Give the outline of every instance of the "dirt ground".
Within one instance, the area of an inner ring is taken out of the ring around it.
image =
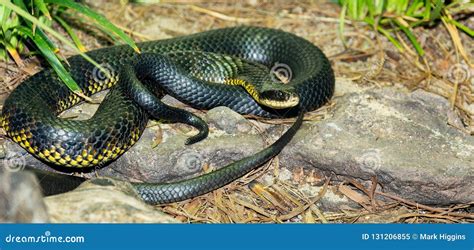
[[[469,67],[455,50],[451,36],[442,24],[430,29],[419,28],[414,31],[426,51],[424,58],[418,59],[413,48],[407,45],[408,49],[403,54],[383,37],[361,23],[346,20],[342,39],[338,32],[340,8],[336,4],[296,1],[248,1],[223,2],[208,4],[195,1],[163,2],[159,4],[121,4],[116,1],[88,1],[93,8],[100,11],[115,24],[126,31],[137,41],[156,40],[218,28],[240,25],[256,25],[282,29],[306,38],[321,48],[331,61],[337,79],[350,79],[359,85],[377,87],[391,86],[404,91],[412,91],[421,88],[447,98],[464,123],[451,125],[467,134],[474,134],[473,116],[474,112],[473,79],[459,82],[453,74],[453,65]],[[436,223],[473,222],[472,204],[454,204],[448,207],[425,206],[396,196],[375,196],[370,190],[378,184],[375,178],[368,187],[351,180],[345,183],[334,183],[312,172],[294,173],[292,183],[279,183],[269,187],[247,184],[257,180],[266,171],[272,171],[277,174],[279,166],[277,157],[270,164],[226,187],[189,201],[162,206],[162,210],[184,222],[291,222],[321,223],[336,222],[354,223],[377,222]],[[25,59],[25,67],[20,68],[11,62],[0,62],[1,75],[5,77],[1,81],[0,100],[4,99],[12,89],[26,77],[40,69],[38,59]],[[343,207],[338,211],[323,211],[315,205],[329,189],[340,195],[361,204],[361,209]],[[109,45],[114,42],[102,35],[97,36],[97,31],[92,27],[78,23],[79,34],[88,50]],[[316,197],[304,197],[298,191],[298,185],[309,181],[323,188]],[[461,40],[472,67],[474,51],[473,39],[461,33]],[[471,18],[463,21],[467,27],[474,27],[474,22]],[[61,52],[66,56],[74,54],[72,50],[65,48]],[[243,201],[239,196],[251,197],[252,202]],[[332,103],[325,108],[330,110]]]

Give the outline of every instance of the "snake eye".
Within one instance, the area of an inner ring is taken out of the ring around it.
[[[260,94],[261,98],[269,100],[280,101],[286,101],[289,97],[290,96],[286,93],[282,91],[276,90],[268,90],[270,91],[265,91]]]

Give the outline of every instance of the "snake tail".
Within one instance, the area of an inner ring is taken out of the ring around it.
[[[145,202],[153,205],[160,204],[165,204],[189,199],[209,192],[215,190],[228,184],[243,176],[253,170],[256,169],[274,157],[286,146],[296,133],[302,123],[304,112],[300,112],[299,116],[293,125],[276,141],[268,147],[253,155],[244,158],[212,172],[193,178],[177,182],[160,184],[146,183],[132,183],[135,189]]]

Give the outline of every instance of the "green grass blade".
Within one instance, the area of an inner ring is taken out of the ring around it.
[[[12,4],[7,0],[0,0],[0,4],[2,4],[6,6],[11,9],[19,15],[31,22],[36,24],[36,25],[52,35],[65,44],[70,47],[75,49],[78,53],[95,66],[102,70],[104,70],[101,66],[86,54],[82,52],[75,47],[73,43],[72,43],[65,37],[42,23],[36,18],[17,6]]]
[[[375,14],[378,15],[382,15],[386,7],[386,0],[375,0]]]
[[[38,33],[45,41],[51,49],[52,50],[58,53],[59,49],[47,36],[40,28],[33,27],[33,22],[29,21],[30,20],[25,20],[26,25],[33,30],[33,33]],[[14,4],[16,5],[23,10],[23,11],[28,12],[28,10],[26,6],[23,1],[24,0],[14,0]]]
[[[50,20],[52,20],[51,16],[45,3],[43,0],[34,0],[34,6],[45,16]]]
[[[391,13],[395,13],[397,8],[397,1],[391,0],[387,0],[386,9],[387,12]]]
[[[117,43],[120,42],[120,36],[119,38],[116,34],[105,28],[100,25],[95,25],[93,24],[91,25],[90,20],[87,19],[87,17],[78,16],[78,15],[73,16],[69,13],[66,12],[61,15],[64,18],[73,19],[82,25],[86,27],[88,26],[93,26],[106,35],[113,43]]]
[[[3,60],[8,61],[9,58],[7,52],[6,54],[6,50],[2,48],[0,48],[0,58],[5,59]]]
[[[29,36],[34,42],[45,58],[48,62],[53,68],[60,78],[66,85],[71,91],[77,92],[81,92],[80,88],[70,75],[54,52],[50,49],[48,44],[42,37],[38,35],[34,35],[31,31],[24,27],[19,27],[19,31]]]
[[[405,15],[410,16],[414,16],[416,14],[417,10],[421,9],[423,6],[424,5],[423,0],[414,0],[410,5],[405,13]],[[426,3],[429,4],[429,3],[430,2]]]
[[[59,50],[59,49],[57,45],[52,41],[51,41],[41,28],[36,28],[36,34],[42,37],[45,42],[47,43],[51,50],[53,50],[56,54]]]
[[[396,6],[398,7],[397,10],[397,14],[402,15],[406,12],[407,8],[408,8],[409,0],[400,0],[398,5]]]
[[[461,23],[460,23],[455,20],[450,20],[449,22],[453,23],[455,26],[467,34],[472,37],[474,36],[474,30],[473,30],[466,26]]]
[[[347,1],[347,12],[348,16],[352,18],[352,19],[359,20],[358,18],[357,11],[357,1],[353,0],[349,0],[351,1]]]
[[[65,83],[68,88],[74,92],[81,92],[81,90],[77,83],[72,78],[69,73],[64,67],[55,53],[48,49],[47,50],[48,46],[46,42],[38,36],[38,37],[34,39],[35,44],[37,45],[40,50],[42,54],[53,68],[58,75],[61,80]]]
[[[367,18],[363,20],[373,27],[378,27],[377,28],[377,32],[378,31],[386,37],[400,52],[404,52],[404,49],[402,45],[391,35],[389,31],[383,28],[379,25],[377,25],[375,26],[373,20],[367,19]]]
[[[347,10],[347,2],[345,2],[342,6],[342,8],[339,17],[339,21],[338,30],[339,36],[345,48],[346,47],[347,47],[346,41],[344,37],[344,28],[345,22],[344,24],[345,18],[345,17]]]
[[[444,4],[443,0],[436,0],[436,1],[434,5],[434,9],[431,11],[429,19],[431,23],[435,23],[433,22],[441,17],[441,12],[444,5]]]
[[[395,21],[398,26],[406,35],[414,47],[417,52],[420,56],[423,56],[425,52],[417,40],[415,36],[411,31],[410,29],[402,25],[402,24],[395,20]]]
[[[360,20],[362,20],[366,17],[367,13],[367,5],[365,4],[365,0],[357,0],[358,4],[358,16]]]
[[[73,43],[72,43],[66,38],[55,31],[46,25],[41,22],[36,18],[25,11],[21,8],[11,3],[10,1],[6,0],[0,0],[0,4],[5,5],[6,7],[11,9],[19,15],[26,19],[27,20],[35,24],[39,27],[43,29],[54,36],[69,47],[76,49],[77,52],[88,61],[92,63],[93,65],[99,69],[104,72],[108,72],[99,64],[91,58],[86,54],[75,47]],[[75,86],[71,90],[75,91],[79,87]]]
[[[68,8],[73,9],[91,18],[101,26],[107,29],[118,36],[136,51],[140,52],[134,41],[128,36],[120,29],[114,25],[103,16],[94,11],[87,7],[77,3],[71,0],[45,0],[46,3],[51,3],[55,4],[59,6],[63,6]]]
[[[79,38],[73,30],[66,21],[64,21],[61,17],[57,16],[54,16],[54,18],[65,30],[71,38],[75,44],[78,49],[84,52],[86,51],[86,49],[82,42],[81,42]]]
[[[427,5],[426,3],[425,8],[423,15],[423,20],[427,22],[428,21],[430,20],[431,11],[432,5],[431,1],[427,1]]]
[[[365,3],[366,7],[367,5],[368,14],[371,19],[374,19],[375,14],[376,16],[376,11],[375,7],[374,2],[370,0],[366,0]]]
[[[0,20],[2,25],[1,25],[2,30],[4,31],[8,29],[10,25],[7,25],[9,17],[10,17],[11,12],[12,11],[4,6],[3,5],[0,9]]]

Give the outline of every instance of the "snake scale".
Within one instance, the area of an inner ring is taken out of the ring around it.
[[[94,115],[89,120],[74,120],[59,118],[58,114],[78,103],[82,100],[64,85],[52,69],[45,69],[22,82],[8,97],[3,107],[0,123],[10,138],[36,157],[52,166],[63,168],[88,168],[102,166],[114,160],[124,153],[140,138],[148,119],[153,118],[186,123],[197,128],[200,132],[187,140],[188,145],[204,139],[208,133],[207,125],[196,115],[164,104],[159,99],[166,93],[195,108],[207,110],[219,106],[226,106],[239,113],[264,117],[298,117],[295,123],[273,144],[259,152],[210,173],[186,180],[172,183],[131,183],[145,202],[153,204],[169,203],[194,197],[224,186],[274,157],[291,139],[301,125],[303,113],[318,108],[330,99],[334,90],[334,75],[329,62],[321,50],[308,41],[290,33],[275,29],[255,27],[235,27],[214,30],[163,40],[138,43],[142,54],[138,55],[131,47],[120,45],[91,51],[86,53],[108,70],[107,74],[100,74],[95,67],[80,56],[68,58],[70,74],[78,83],[85,95],[89,96],[106,89],[111,89]],[[252,73],[261,84],[251,85],[252,77],[246,77],[245,72],[259,71],[263,68],[270,69],[276,64],[288,66],[292,74],[289,83],[277,85],[284,87],[267,88],[264,82],[269,79],[261,73]],[[45,190],[61,189],[61,184],[47,181]],[[72,183],[81,182],[80,178],[69,176],[63,179]],[[256,70],[251,69],[253,64],[262,65]],[[53,175],[46,171],[45,175]]]

